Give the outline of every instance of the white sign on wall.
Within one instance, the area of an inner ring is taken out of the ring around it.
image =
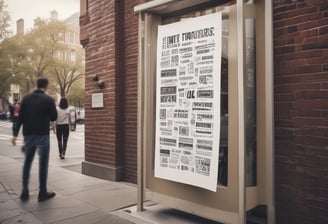
[[[103,93],[94,93],[93,95],[92,93],[91,100],[91,104],[92,108],[103,108],[104,106],[103,102],[104,100]]]
[[[184,20],[179,22],[158,27],[157,54],[156,125],[155,172],[156,177],[201,187],[215,192],[217,188],[219,139],[220,131],[220,92],[221,52],[222,42],[221,38],[222,22],[221,12],[213,14]]]

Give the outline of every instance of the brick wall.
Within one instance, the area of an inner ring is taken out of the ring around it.
[[[88,5],[88,13],[87,18],[81,18],[82,23],[81,30],[81,43],[83,43],[86,51],[86,61],[85,102],[86,115],[85,136],[85,160],[89,162],[104,164],[110,166],[117,167],[122,165],[122,145],[123,139],[122,134],[123,112],[123,108],[119,102],[123,99],[124,66],[121,62],[124,61],[124,38],[123,21],[120,17],[123,11],[123,4],[119,1],[91,0]],[[104,93],[104,108],[91,108],[91,96],[95,93]],[[105,88],[100,89],[92,79],[96,73],[100,79],[105,80]]]
[[[300,223],[305,224],[328,223],[328,88],[328,0],[289,1],[291,0],[274,0],[274,60],[275,142],[275,186],[277,223],[282,224]]]
[[[85,139],[85,161],[121,169],[117,175],[121,176],[117,179],[123,179],[128,182],[136,183],[137,177],[137,74],[138,52],[138,17],[133,10],[135,5],[144,2],[140,0],[112,1],[97,0],[88,0],[88,8],[86,12],[81,12],[80,22],[81,30],[81,42],[84,46],[86,51],[86,79],[85,94],[86,102],[85,106],[86,112]],[[91,96],[95,93],[104,93],[104,108],[95,109],[91,107]],[[105,80],[105,88],[99,89],[96,83],[91,79],[96,73],[100,79]]]
[[[137,81],[138,59],[138,14],[135,14],[133,10],[136,5],[143,3],[143,1],[139,0],[130,0],[125,2],[124,20],[125,32],[125,75],[124,110],[124,154],[123,158],[124,162],[124,168],[125,180],[129,182],[136,183],[137,179],[137,87],[138,79]]]

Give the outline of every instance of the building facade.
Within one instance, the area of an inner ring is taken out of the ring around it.
[[[151,24],[168,24],[188,18],[199,16],[230,8],[224,18],[231,17],[236,10],[236,22],[230,22],[230,30],[245,29],[247,53],[254,54],[256,77],[248,76],[249,86],[256,85],[256,91],[246,95],[251,99],[242,104],[248,109],[256,105],[255,112],[250,117],[254,120],[248,125],[250,118],[245,117],[246,133],[240,132],[240,123],[235,123],[233,117],[240,118],[236,112],[242,110],[239,104],[234,105],[238,94],[236,86],[229,84],[229,101],[225,101],[229,115],[228,138],[228,167],[235,166],[239,170],[240,144],[234,145],[235,136],[243,135],[247,143],[249,139],[255,138],[255,156],[249,156],[247,149],[244,157],[246,161],[246,191],[253,191],[255,186],[257,204],[247,205],[248,192],[245,193],[246,203],[232,195],[225,201],[226,205],[219,208],[212,206],[221,211],[240,211],[240,206],[247,211],[254,205],[264,204],[268,206],[269,223],[324,223],[328,221],[328,199],[327,188],[328,184],[327,145],[327,92],[328,78],[327,74],[328,12],[327,1],[293,1],[289,0],[259,1],[248,1],[245,5],[245,18],[250,18],[256,21],[254,36],[248,35],[249,25],[238,22],[238,7],[241,1],[201,1],[197,4],[169,11],[170,1],[145,1],[139,0],[121,1],[81,0],[80,24],[81,34],[80,39],[86,53],[85,100],[86,121],[85,132],[85,160],[82,165],[82,173],[115,181],[123,181],[140,184],[138,177],[138,166],[142,160],[138,159],[138,147],[140,147],[140,134],[146,140],[141,147],[145,147],[147,141],[154,146],[154,132],[146,133],[144,129],[138,129],[138,111],[147,114],[146,118],[153,121],[152,105],[145,111],[139,109],[138,90],[140,84],[138,76],[142,62],[146,68],[154,59],[139,49],[152,42],[147,39],[156,36],[156,28],[151,29]],[[146,187],[177,199],[182,190],[187,191],[186,196],[196,193],[204,197],[212,197],[206,191],[159,181],[153,177],[153,163],[146,163]],[[266,63],[261,57],[271,51],[273,55],[273,74],[271,82]],[[228,189],[235,183],[240,186],[242,179],[235,179],[229,176],[234,172],[240,177],[241,173],[228,168]],[[239,43],[238,34],[231,31],[229,35],[229,50]],[[222,60],[223,66],[235,60],[237,66],[240,59],[237,52],[235,57]],[[267,30],[272,32],[272,47],[265,42]],[[222,82],[238,83],[232,74]],[[153,160],[153,154],[146,150],[145,161]],[[167,193],[158,186],[163,184],[173,192]],[[251,63],[245,62],[247,72],[252,70]],[[197,204],[201,200],[191,196],[191,200]],[[272,96],[266,85],[261,84],[270,84],[272,88]],[[235,67],[228,65],[229,75]],[[247,178],[247,170],[252,174],[254,178]],[[148,131],[153,129],[154,123],[150,122]],[[147,87],[143,86],[150,93],[156,93]],[[273,124],[265,123],[272,118]],[[267,153],[271,146],[273,154]],[[98,85],[101,79],[105,86]],[[239,192],[237,187],[230,192]],[[274,168],[270,172],[270,162]],[[251,87],[246,91],[255,91]],[[182,5],[175,4],[176,9]],[[155,21],[160,14],[159,22]]]
[[[80,61],[84,63],[85,59],[84,50],[81,45],[80,42],[79,16],[79,12],[77,12],[72,15],[64,20],[63,23],[64,23],[66,27],[64,41],[63,41],[67,50],[67,52],[65,52],[65,59],[69,61],[74,62]]]
[[[136,134],[137,126],[137,70],[138,22],[132,8],[139,2],[129,1],[111,1],[107,2],[85,1],[81,3],[81,15],[80,19],[81,35],[81,43],[85,47],[86,61],[85,102],[86,118],[85,135],[90,137],[85,138],[85,161],[83,165],[83,172],[96,176],[114,180],[123,180],[134,183],[137,181],[136,162],[137,151],[136,150],[137,138]],[[91,103],[92,94],[103,93],[104,99],[104,107],[93,109]],[[96,75],[105,82],[105,88],[99,89],[97,83],[92,79]]]
[[[327,61],[328,25],[327,27],[328,6],[327,1],[273,1],[274,29],[274,98],[275,108],[274,112],[275,130],[275,186],[277,223],[327,223],[328,196],[327,191],[328,181],[327,176],[328,168],[326,163],[327,153],[326,147],[328,142],[327,127],[327,84],[328,78]]]

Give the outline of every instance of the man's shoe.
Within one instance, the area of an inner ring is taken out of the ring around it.
[[[22,190],[22,192],[20,196],[21,201],[25,201],[29,200],[29,191],[27,190]]]
[[[53,192],[48,192],[44,193],[39,193],[38,198],[38,200],[39,202],[47,200],[52,198],[55,197],[56,194]]]

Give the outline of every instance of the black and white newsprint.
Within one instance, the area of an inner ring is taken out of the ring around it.
[[[221,53],[222,43],[221,39],[222,21],[221,13],[213,14],[185,20],[175,23],[158,27],[157,58],[156,128],[155,171],[155,177],[166,179],[196,186],[213,191],[217,188],[219,138],[220,132],[220,101]]]

